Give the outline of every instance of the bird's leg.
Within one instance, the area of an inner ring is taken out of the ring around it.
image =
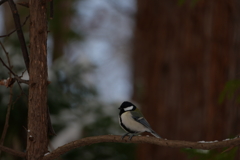
[[[122,140],[125,139],[123,138],[129,134],[130,133],[127,133],[122,136]]]
[[[131,141],[132,137],[136,135],[135,134],[131,134],[133,135],[129,136],[129,140]]]

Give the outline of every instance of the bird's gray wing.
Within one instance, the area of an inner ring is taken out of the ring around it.
[[[152,129],[150,126],[150,125],[147,121],[143,116],[142,113],[137,111],[138,112],[134,111],[130,111],[132,115],[132,118],[143,125],[147,128],[148,128],[150,133],[154,135],[155,137],[160,138],[162,138],[153,130]]]
[[[132,118],[140,123],[151,130],[152,130],[149,123],[147,121],[140,112],[132,112],[131,110]]]

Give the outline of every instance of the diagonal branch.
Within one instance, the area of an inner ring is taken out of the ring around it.
[[[14,150],[10,148],[0,145],[0,150],[5,152],[8,153],[9,153],[15,156],[20,157],[25,157],[26,155],[26,153]]]
[[[141,143],[154,144],[159,146],[175,148],[180,148],[203,149],[208,150],[233,146],[237,146],[240,145],[240,138],[238,138],[216,142],[209,142],[207,143],[182,141],[174,140],[170,140],[158,139],[154,137],[149,137],[137,136],[133,137],[131,141],[127,139],[121,140],[121,136],[111,135],[104,135],[100,136],[88,137],[82,139],[71,142],[60,147],[48,154],[42,159],[45,160],[50,160],[55,159],[63,154],[64,154],[69,151],[76,148],[94,144],[99,143],[105,142],[126,143]]]
[[[7,132],[9,126],[9,122],[11,109],[12,104],[13,90],[12,86],[10,86],[10,95],[8,104],[6,116],[5,121],[4,127],[1,137],[0,141],[0,145],[3,145],[4,143],[4,142]],[[1,152],[0,150],[0,154],[1,156]]]
[[[1,0],[0,2],[0,6],[1,5],[7,1],[8,0]]]
[[[8,2],[12,12],[15,24],[17,31],[17,33],[21,47],[23,56],[28,73],[29,71],[29,57],[27,48],[25,40],[21,26],[20,18],[18,12],[18,11],[15,4],[13,0],[8,0]]]
[[[29,84],[29,81],[28,80],[24,80],[22,79],[11,70],[5,63],[0,56],[0,60],[2,63],[9,71],[14,77],[13,79],[17,80],[18,83],[22,83]]]
[[[17,76],[5,63],[0,56],[0,60],[2,63],[10,72],[12,74],[15,76]]]
[[[16,29],[14,29],[14,30],[7,34],[3,35],[0,36],[0,38],[7,37],[8,37],[16,31],[18,30]],[[30,16],[27,16],[25,20],[21,26],[22,28],[26,23],[27,21]]]

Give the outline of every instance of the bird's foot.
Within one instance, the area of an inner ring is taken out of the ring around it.
[[[129,136],[129,140],[131,141],[132,137],[136,135],[132,134],[133,135]]]
[[[122,140],[125,139],[123,138],[129,134],[130,133],[127,133],[122,136]]]

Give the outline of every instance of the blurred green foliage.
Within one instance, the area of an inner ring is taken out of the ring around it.
[[[182,152],[186,153],[188,155],[188,159],[195,160],[234,160],[236,154],[238,149],[236,146],[234,149],[233,147],[233,149],[223,153],[220,153],[223,151],[210,150],[191,149],[182,149]]]

